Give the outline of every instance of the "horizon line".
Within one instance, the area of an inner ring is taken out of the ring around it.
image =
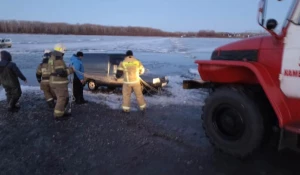
[[[56,21],[56,22],[45,21],[39,20],[27,20],[9,19],[0,19],[0,21],[9,21],[28,22],[35,22],[51,24],[58,24],[77,25],[92,25],[105,27],[128,28],[132,27],[139,28],[150,28],[156,30],[161,30],[162,32],[175,33],[196,33],[200,31],[213,31],[217,33],[230,33],[234,34],[245,33],[265,33],[267,32],[263,29],[259,30],[247,30],[238,32],[228,31],[218,31],[211,29],[200,29],[196,31],[169,31],[158,28],[151,27],[147,26],[138,26],[130,25],[126,26],[116,25],[107,25],[91,23],[80,23],[60,22]]]

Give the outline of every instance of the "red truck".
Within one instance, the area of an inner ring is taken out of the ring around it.
[[[218,149],[224,152],[235,156],[242,157],[248,156],[261,146],[264,141],[272,134],[274,126],[280,129],[280,136],[278,142],[278,149],[289,148],[299,150],[300,144],[300,49],[300,0],[293,0],[290,10],[279,34],[274,31],[278,22],[274,19],[265,20],[267,1],[261,0],[258,12],[258,23],[271,35],[253,37],[233,42],[215,49],[212,54],[210,60],[195,60],[201,80],[183,80],[183,89],[190,89],[199,88],[208,89],[210,93],[205,100],[202,113],[203,127],[211,143]]]

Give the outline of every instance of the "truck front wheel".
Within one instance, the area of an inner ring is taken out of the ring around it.
[[[252,153],[255,149],[259,147],[262,142],[264,129],[263,119],[258,107],[254,104],[256,103],[248,97],[245,92],[235,88],[220,88],[213,92],[206,100],[202,115],[204,129],[210,141],[215,147],[224,152],[234,156],[240,157],[244,157]]]

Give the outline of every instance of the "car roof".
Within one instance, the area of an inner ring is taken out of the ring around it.
[[[121,53],[84,53],[84,55],[102,55],[115,56],[125,56],[125,54]]]
[[[124,59],[126,55],[122,53],[84,53],[84,58],[85,62],[88,62],[92,60],[105,61],[110,61],[112,63],[118,63],[119,61]]]

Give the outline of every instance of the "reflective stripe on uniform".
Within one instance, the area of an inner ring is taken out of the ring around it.
[[[64,69],[66,67],[62,66],[55,66],[55,69]]]
[[[145,68],[143,67],[139,69],[141,70],[140,74],[144,74],[145,70]]]
[[[145,104],[141,106],[140,105],[140,109],[144,109],[146,106],[146,104]]]
[[[51,98],[46,101],[50,101],[54,99],[52,98]]]
[[[125,110],[130,110],[130,107],[123,106],[121,107]]]
[[[126,63],[122,62],[122,67],[123,65],[125,75],[123,76],[125,76],[124,81],[125,83],[125,80],[128,80],[128,72],[126,66],[125,68],[125,64]]]
[[[134,84],[139,82],[139,80],[134,81],[132,82],[128,82],[129,80],[128,67],[132,67],[135,66],[136,68],[136,78],[140,77],[139,76],[138,67],[139,69],[139,63],[140,65],[139,61],[124,61],[123,63],[122,61],[122,66],[123,66],[125,70],[125,74],[124,83],[127,84]]]
[[[43,80],[40,82],[49,82],[49,80]]]
[[[67,80],[65,81],[52,81],[52,84],[68,84],[70,82]]]
[[[60,117],[64,115],[64,111],[54,110],[54,113],[55,117]]]
[[[125,67],[130,66],[137,66],[138,67],[139,65],[139,61],[126,61],[124,62],[123,63],[124,68]]]
[[[139,80],[132,82],[125,82],[125,81],[122,83],[127,84],[134,84],[139,83]]]

